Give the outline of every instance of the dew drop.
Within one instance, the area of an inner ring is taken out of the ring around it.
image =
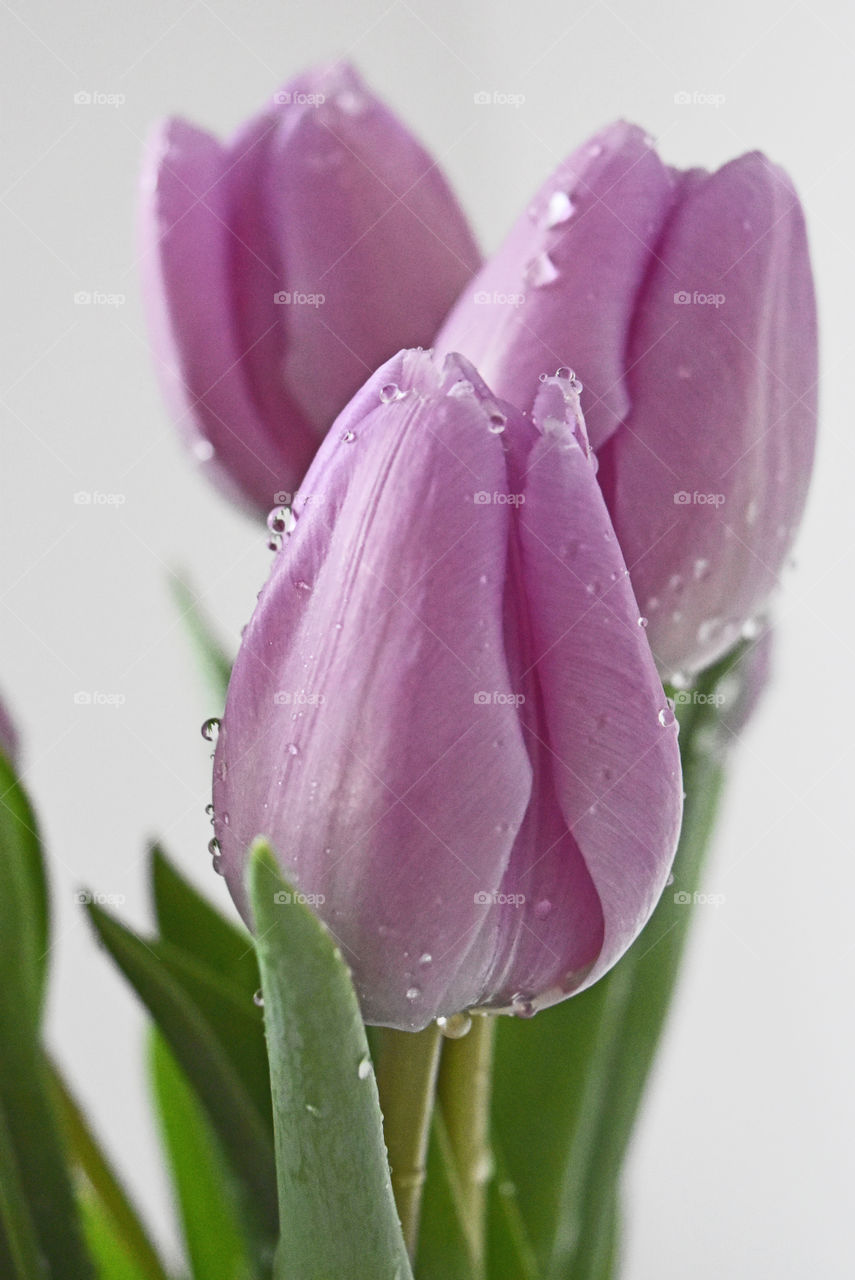
[[[264,998],[262,990],[259,988],[253,995],[252,999],[255,1006],[262,1008],[264,1007]]]
[[[388,403],[402,398],[403,393],[397,384],[391,383],[383,386],[380,391],[380,398],[383,403]]]
[[[547,899],[542,899],[535,905],[534,912],[535,917],[539,920],[544,920],[552,913],[552,903]]]
[[[305,1107],[306,1112],[319,1119],[321,1115],[321,1109],[314,1105],[306,1102]]]
[[[342,89],[336,93],[333,100],[335,105],[345,114],[355,118],[364,115],[368,109],[368,102],[364,95],[352,89]]]
[[[575,205],[565,191],[556,191],[550,197],[547,208],[545,224],[549,230],[568,222],[575,212]]]
[[[674,724],[676,720],[673,703],[668,699],[665,707],[659,709],[658,716],[658,721],[664,728]]]
[[[670,873],[666,882],[666,888],[674,884],[675,880],[674,873]]]
[[[311,590],[310,584],[304,580],[300,579],[295,584],[296,589],[300,591],[305,591],[307,592]]]
[[[299,749],[295,743],[289,743],[286,749],[288,754],[293,757],[299,756]]]
[[[574,370],[565,366],[561,366],[556,372],[555,377],[561,381],[568,383],[570,390],[578,394],[583,390],[583,384],[577,377]]]
[[[206,804],[204,812],[213,823],[214,817],[214,808],[213,803],[208,802],[210,803]]]
[[[511,1008],[514,1015],[521,1018],[532,1018],[536,1012],[536,1008],[533,999],[523,993],[517,993],[512,997]]]
[[[588,146],[588,154],[595,158],[603,153],[603,148],[601,144],[596,143]]]
[[[449,1039],[461,1039],[470,1031],[472,1024],[472,1018],[465,1012],[459,1012],[449,1016],[441,1016],[436,1019],[436,1025],[443,1036]]]
[[[524,277],[527,285],[536,288],[543,287],[556,281],[559,276],[559,271],[547,252],[541,252],[527,264]]]
[[[639,616],[637,620],[637,624],[641,629],[645,629],[649,626],[648,619],[644,616]]]
[[[220,843],[216,837],[212,837],[207,846],[209,854],[214,858],[220,856]]]
[[[433,959],[432,954],[428,952],[424,952],[419,958],[419,965],[426,966],[431,964]]]
[[[217,741],[220,727],[220,718],[213,717],[206,720],[201,727],[201,736],[207,741],[213,743]]]
[[[757,520],[759,512],[759,505],[756,499],[752,498],[747,505],[745,513],[746,523],[751,526],[755,524]]]
[[[276,506],[269,513],[267,517],[267,526],[271,533],[281,535],[288,529],[289,521],[289,509],[283,506]]]
[[[282,536],[276,532],[269,535],[267,542],[267,549],[275,553],[281,550],[282,544]]]
[[[505,430],[507,418],[502,414],[497,411],[489,414],[488,425],[489,431],[493,434],[501,434]]]
[[[350,430],[346,430],[343,434],[341,438],[343,442],[347,443],[351,443],[355,441],[356,437],[354,432]]]
[[[360,1080],[364,1080],[368,1079],[372,1072],[372,1067],[370,1059],[368,1056],[364,1056],[360,1061],[357,1068],[357,1075]]]
[[[421,989],[415,986],[412,986],[406,990],[406,999],[411,1002],[417,1000],[421,994]]]
[[[709,575],[710,565],[710,561],[702,557],[695,559],[693,567],[693,576],[696,581],[700,581]]]

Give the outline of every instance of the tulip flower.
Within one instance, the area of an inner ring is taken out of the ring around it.
[[[665,698],[623,559],[598,485],[577,395],[565,369],[539,386],[531,418],[493,396],[467,360],[405,350],[378,371],[341,414],[320,450],[294,506],[294,521],[242,640],[217,741],[213,790],[217,859],[239,908],[250,921],[244,878],[249,847],[258,835],[271,841],[287,877],[319,912],[341,944],[352,970],[366,1021],[410,1030],[474,1006],[529,1014],[593,983],[619,958],[646,922],[667,877],[679,830],[682,790],[674,714]]]
[[[428,344],[480,258],[468,226],[438,166],[401,122],[368,91],[352,67],[337,64],[296,77],[227,144],[182,120],[166,120],[150,140],[144,166],[141,215],[144,290],[152,340],[169,407],[195,457],[230,496],[265,514],[276,504],[290,501],[331,422],[370,373],[403,346]]]
[[[746,154],[716,172],[667,170],[642,131],[621,123],[602,132],[557,168],[499,250],[464,292],[436,341],[439,351],[462,350],[498,393],[528,410],[542,372],[571,364],[584,386],[583,406],[600,463],[600,479],[660,669],[676,682],[712,663],[735,644],[744,625],[763,609],[788,557],[803,508],[812,465],[816,425],[817,332],[812,281],[802,211],[789,178],[759,153]]]

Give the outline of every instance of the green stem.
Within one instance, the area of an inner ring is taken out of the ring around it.
[[[461,1198],[459,1208],[479,1273],[483,1273],[486,1253],[486,1217],[487,1187],[492,1170],[492,1156],[490,1142],[490,1107],[496,1018],[488,1015],[474,1016],[471,1029],[463,1038],[448,1041],[444,1048],[438,1086],[438,1094],[459,1180]]]
[[[380,1045],[377,1081],[393,1190],[407,1249],[411,1258],[415,1255],[422,1195],[426,1174],[427,1147],[434,1104],[441,1038],[438,1028],[433,1024],[420,1033],[382,1029],[377,1037]]]

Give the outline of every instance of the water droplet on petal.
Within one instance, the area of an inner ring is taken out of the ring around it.
[[[273,533],[268,536],[267,545],[268,550],[275,553],[281,550],[282,544],[282,536],[278,533]]]
[[[280,505],[273,508],[269,513],[267,517],[267,526],[272,534],[283,534],[288,529],[290,512],[288,508]]]
[[[311,587],[309,583],[304,580],[300,579],[295,584],[296,589],[302,591],[311,591]]]
[[[569,221],[575,211],[575,206],[566,192],[556,191],[551,196],[548,203],[545,224],[548,229],[552,229]]]
[[[512,1011],[515,1016],[523,1018],[532,1018],[536,1012],[536,1008],[532,997],[526,995],[522,993],[517,993],[512,997],[511,1006]]]
[[[544,920],[552,913],[552,903],[547,899],[541,899],[535,906],[534,911],[535,917],[539,920]]]
[[[412,986],[406,990],[406,999],[411,1002],[417,1000],[421,994],[420,988]]]
[[[310,1103],[305,1103],[305,1111],[316,1118],[320,1118],[322,1113],[320,1108]]]
[[[419,958],[419,965],[426,966],[431,964],[433,959],[432,954],[428,952],[424,952]]]
[[[497,411],[489,415],[488,423],[489,431],[494,434],[499,434],[505,431],[506,423],[506,416]]]
[[[658,721],[664,728],[674,724],[676,720],[673,704],[669,698],[665,707],[661,708],[658,713]]]
[[[351,443],[355,441],[356,437],[354,432],[350,430],[346,430],[343,434],[341,438],[343,442],[347,443]]]
[[[215,451],[212,442],[202,437],[197,438],[192,447],[194,456],[201,462],[210,461],[214,456]]]
[[[436,1025],[444,1037],[451,1039],[461,1039],[470,1031],[472,1024],[472,1018],[465,1012],[460,1012],[449,1016],[441,1016],[436,1019]]]
[[[211,821],[213,821],[214,813],[214,808],[213,803],[208,802],[205,807],[205,813]]]
[[[220,727],[220,718],[213,717],[206,720],[201,727],[201,735],[207,741],[213,743],[217,741]]]
[[[380,398],[383,403],[388,403],[399,399],[403,397],[403,393],[397,384],[391,383],[383,386],[380,391]]]
[[[640,628],[645,629],[648,627],[648,619],[644,616],[639,616],[637,620],[637,624]]]
[[[286,749],[288,754],[295,757],[299,754],[299,749],[295,743],[289,743]]]
[[[264,1007],[264,998],[262,990],[260,988],[252,995],[253,1003],[258,1007]]]
[[[549,255],[544,251],[539,254],[527,264],[524,277],[526,285],[536,288],[543,287],[556,281],[559,276],[559,271]]]

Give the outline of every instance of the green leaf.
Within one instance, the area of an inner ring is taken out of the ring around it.
[[[488,1186],[488,1258],[487,1273],[490,1280],[538,1280],[539,1274],[537,1264],[518,1205],[516,1188],[507,1175],[504,1162],[494,1141],[494,1155],[496,1162],[496,1171]]]
[[[370,1067],[367,1041],[349,971],[328,930],[283,881],[270,848],[259,841],[250,854],[249,883],[265,1006],[273,1096],[281,1233],[274,1271],[277,1280],[410,1280],[412,1274],[397,1217],[385,1153],[376,1081]]]
[[[31,808],[7,760],[0,755],[0,975],[0,1111],[3,1117],[3,1160],[0,1164],[0,1191],[7,1243],[23,1276],[28,1275],[28,1250],[34,1239],[43,1265],[38,1275],[56,1280],[87,1280],[93,1274],[84,1243],[55,1116],[49,1098],[45,1065],[38,1037],[45,975],[47,924],[46,892],[39,842]]]
[[[4,1265],[3,1274],[18,1280],[43,1280],[40,1249],[35,1227],[22,1183],[10,1132],[3,1109],[0,1104],[0,1223],[2,1227],[2,1247],[0,1251]]]
[[[151,1041],[150,1063],[153,1087],[165,1146],[168,1156],[188,1255],[195,1280],[248,1280],[252,1273],[245,1239],[240,1226],[239,1208],[221,1149],[206,1116],[162,1036],[155,1031]]]
[[[686,808],[674,870],[674,887],[666,891],[644,932],[614,969],[594,987],[541,1014],[530,1024],[501,1018],[497,1036],[493,1106],[494,1127],[505,1154],[521,1212],[542,1274],[549,1280],[610,1280],[618,1233],[616,1192],[624,1157],[673,992],[691,912],[675,901],[675,891],[694,892],[723,779],[721,742],[716,733],[717,710],[713,702],[690,699],[679,706]],[[731,664],[727,662],[704,676],[698,691],[708,695]]]
[[[84,1226],[91,1250],[99,1260],[106,1249],[111,1255],[122,1252],[133,1261],[133,1269],[128,1273],[143,1280],[166,1280],[166,1273],[154,1247],[119,1178],[91,1130],[86,1117],[65,1083],[58,1068],[49,1063],[51,1095],[64,1132],[65,1146],[79,1180],[85,1180],[86,1190],[82,1198]],[[96,1238],[97,1250],[92,1249],[93,1231]],[[113,1260],[111,1266],[119,1265]]]
[[[103,1202],[96,1196],[88,1193],[79,1198],[85,1238],[91,1255],[95,1261],[99,1280],[148,1280],[149,1274],[136,1256],[128,1250],[127,1242],[118,1234],[115,1223]]]
[[[415,1274],[418,1280],[476,1280],[476,1268],[470,1244],[457,1206],[460,1199],[458,1180],[446,1127],[438,1107],[433,1114],[427,1162],[427,1175],[423,1195]]]
[[[173,865],[158,845],[151,847],[151,869],[155,911],[160,934],[164,940],[183,950],[225,980],[249,1000],[261,985],[253,940],[243,926],[237,927],[227,920]]]
[[[208,682],[223,706],[231,672],[232,660],[225,648],[215,636],[210,623],[200,608],[198,599],[187,581],[175,572],[169,578],[170,590],[195,651],[201,662]]]
[[[193,971],[189,960],[167,943],[148,944],[100,908],[92,904],[87,909],[96,932],[153,1017],[206,1110],[242,1186],[245,1210],[252,1218],[261,1238],[275,1237],[277,1230],[274,1159],[269,1127],[237,1065],[244,1051],[243,1038],[251,1013],[226,992],[220,1005],[202,966]],[[232,1045],[227,1050],[220,1037],[230,1025]],[[216,1031],[209,1019],[220,1020]]]

